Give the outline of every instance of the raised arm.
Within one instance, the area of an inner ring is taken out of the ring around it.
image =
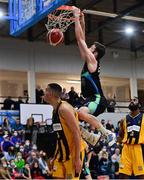
[[[75,33],[77,41],[81,40],[85,40],[85,24],[84,15],[85,14],[81,13],[80,9],[76,8],[78,7],[73,6],[73,12],[75,19]]]
[[[83,37],[85,41],[85,20],[84,13],[82,11],[80,14],[80,19],[79,17],[81,26],[83,33]]]
[[[77,42],[80,52],[82,59],[87,62],[88,69],[92,74],[97,68],[97,61],[94,55],[90,50],[87,45],[85,41],[85,27],[84,16],[83,14],[80,19],[80,10],[79,9],[75,7],[73,11],[75,18],[76,18],[75,23],[75,34]]]

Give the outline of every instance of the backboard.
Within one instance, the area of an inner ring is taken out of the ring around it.
[[[14,36],[18,36],[23,32],[38,22],[56,9],[62,5],[66,4],[69,0],[9,0],[9,10],[10,28],[10,35]]]

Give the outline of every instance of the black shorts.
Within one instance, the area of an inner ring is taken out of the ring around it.
[[[97,116],[101,114],[106,110],[107,106],[107,101],[105,97],[104,96],[96,95],[93,97],[91,97],[86,99],[86,104],[85,102],[84,106],[88,107],[89,111],[89,113],[95,116]]]

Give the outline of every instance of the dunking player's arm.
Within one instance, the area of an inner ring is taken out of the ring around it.
[[[76,19],[75,22],[75,33],[77,41],[77,42],[80,52],[82,59],[87,62],[88,70],[92,73],[96,71],[97,67],[97,61],[94,55],[91,50],[87,47],[87,45],[85,41],[85,37],[84,28],[85,30],[84,26],[85,28],[84,18],[85,17],[81,16],[81,24],[80,21],[80,13],[78,8],[75,8],[74,11],[74,15]],[[82,29],[82,25],[83,27],[84,29]]]
[[[81,171],[82,165],[80,157],[80,147],[81,137],[79,127],[77,123],[75,122],[77,121],[75,117],[75,113],[73,109],[69,104],[65,103],[64,103],[60,106],[59,111],[59,115],[64,119],[66,124],[68,128],[71,132],[73,136],[73,142],[75,143],[73,143],[75,150],[75,155],[74,164],[76,173],[82,172]]]
[[[85,41],[85,22],[84,15],[81,11],[80,16],[80,20],[79,18],[81,26],[83,33],[84,36],[83,37]]]

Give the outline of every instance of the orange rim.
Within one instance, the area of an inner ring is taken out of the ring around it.
[[[59,10],[63,10],[72,11],[73,10],[73,6],[63,5],[58,8],[56,9]]]
[[[50,15],[49,13],[48,18],[52,20],[54,19],[58,19],[59,17],[55,15],[51,14]],[[66,21],[71,21],[69,20],[74,21],[75,21],[76,18],[72,17],[68,18],[61,18]]]

